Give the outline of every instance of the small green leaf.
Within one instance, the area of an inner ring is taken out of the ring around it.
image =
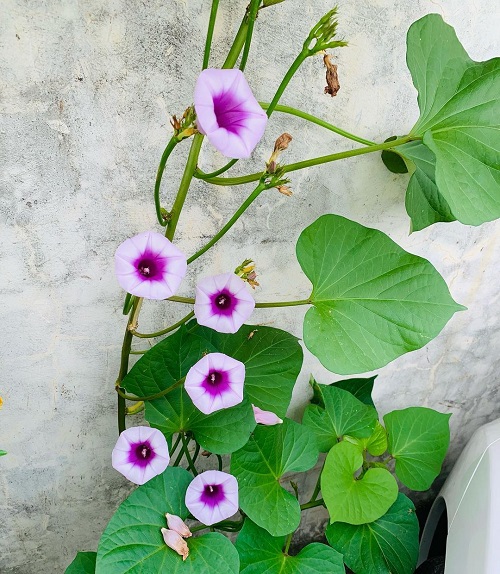
[[[78,552],[75,558],[65,571],[65,574],[95,574],[97,552]]]
[[[428,408],[420,407],[413,407],[405,409],[393,411],[383,416],[388,436],[388,451],[396,460],[395,471],[399,480],[409,488],[418,491],[427,490],[439,473],[449,445],[450,436],[449,425],[450,414],[443,414]]]
[[[315,387],[322,398],[323,407],[313,404],[308,405],[304,413],[302,422],[314,432],[320,452],[328,452],[338,441],[345,434],[360,438],[370,436],[374,429],[378,416],[375,409],[364,404],[347,391],[335,386],[320,385],[316,383]]]
[[[282,550],[285,543],[285,536],[273,538],[269,533],[252,522],[247,518],[236,542],[236,547],[240,556],[241,574],[345,574],[342,555],[332,548],[320,543],[312,543],[303,548],[298,555],[294,556],[285,555]]]
[[[270,327],[262,326],[243,325],[236,334],[223,334],[207,328],[198,326],[192,327],[193,322],[188,324],[193,333],[203,338],[218,351],[226,354],[244,363],[246,368],[245,385],[245,392],[251,402],[262,409],[271,411],[283,418],[286,414],[291,398],[293,388],[301,368],[303,359],[303,353],[297,338],[285,331]]]
[[[404,494],[400,493],[396,501],[384,516],[371,523],[357,526],[340,522],[330,525],[326,531],[326,536],[330,545],[343,555],[344,560],[348,567],[358,574],[414,574],[419,552],[419,527],[414,505]]]
[[[345,440],[357,446],[360,450],[362,452],[366,451],[373,456],[380,456],[386,452],[388,444],[387,439],[387,434],[383,426],[377,421],[373,433],[368,438],[358,438],[351,436],[345,436]]]
[[[308,349],[331,371],[342,374],[365,372],[381,367],[404,353],[420,348],[436,337],[454,313],[464,308],[454,302],[442,277],[428,261],[406,252],[383,233],[336,215],[324,215],[302,232],[297,244],[297,257],[304,272],[314,285],[310,300],[314,306],[307,311],[304,321],[304,342]]]
[[[239,559],[235,548],[226,537],[218,533],[210,533],[199,537],[187,539],[190,554],[185,561],[164,543],[160,530],[166,526],[165,512],[172,513],[186,519],[188,512],[184,502],[186,490],[193,476],[180,467],[167,467],[165,472],[136,489],[120,506],[113,516],[100,540],[97,555],[96,574],[122,574],[167,572],[174,574],[235,574],[239,572]]]
[[[400,174],[408,173],[408,169],[406,164],[404,160],[399,153],[399,147],[396,151],[390,150],[383,150],[381,153],[381,158],[383,162],[387,169],[393,173]],[[397,136],[392,136],[383,141],[386,142],[397,140]]]
[[[350,524],[362,524],[375,521],[386,513],[397,498],[398,488],[396,481],[388,470],[380,468],[369,468],[361,478],[355,478],[354,473],[360,469],[363,463],[363,457],[358,448],[345,440],[332,447],[327,456],[321,478],[321,491],[330,516],[331,522],[346,522]]]
[[[411,167],[412,175],[409,182],[406,194],[405,203],[407,212],[411,219],[411,232],[418,231],[438,222],[451,222],[456,220],[450,209],[449,205],[439,191],[435,182],[435,157],[432,151],[420,142],[415,141],[402,145],[398,149],[407,160]]]
[[[295,496],[281,486],[280,479],[288,472],[306,471],[313,467],[317,460],[318,454],[313,433],[308,428],[286,418],[282,424],[274,426],[257,426],[252,437],[244,447],[233,454],[231,460],[231,473],[238,479],[240,507],[250,519],[265,529],[273,536],[285,535],[295,530],[300,522],[300,506]]]
[[[456,36],[454,29],[445,23],[439,15],[431,14],[415,22],[408,31],[407,44],[407,61],[418,95],[420,118],[409,135],[423,137],[423,143],[435,153],[436,161],[435,182],[440,193],[447,202],[452,213],[462,223],[477,225],[500,217],[500,172],[498,168],[500,164],[500,57],[484,62],[475,62],[471,60]]]
[[[346,390],[363,403],[367,405],[375,407],[372,398],[372,394],[375,378],[376,380],[377,375],[366,378],[354,378],[337,381],[331,385]]]
[[[0,456],[5,456],[7,453],[7,451],[1,450],[0,451]]]

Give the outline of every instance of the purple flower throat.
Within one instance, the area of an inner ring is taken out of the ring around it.
[[[213,370],[207,374],[203,387],[210,395],[215,396],[225,392],[230,387],[228,378],[227,373]]]
[[[138,443],[130,452],[129,461],[134,463],[139,466],[143,467],[148,465],[155,456],[155,453],[148,441],[142,443]]]
[[[231,315],[233,311],[235,306],[235,302],[232,294],[227,291],[222,291],[214,295],[212,299],[212,304],[213,312],[218,314],[227,315]]]
[[[162,277],[165,272],[165,260],[157,257],[152,252],[146,252],[135,262],[135,266],[139,274],[144,278],[154,280]]]
[[[201,495],[201,501],[208,505],[213,507],[221,502],[225,499],[225,495],[224,490],[222,485],[213,484],[215,485],[205,485],[203,492]]]

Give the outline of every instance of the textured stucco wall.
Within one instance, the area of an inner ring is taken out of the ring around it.
[[[1,332],[2,378],[0,392],[6,402],[0,414],[0,446],[10,453],[0,460],[0,572],[22,574],[63,571],[78,549],[93,550],[110,516],[130,487],[110,466],[110,451],[117,437],[114,388],[124,322],[121,310],[123,296],[113,276],[112,257],[116,247],[125,237],[156,226],[151,195],[156,166],[169,133],[169,113],[180,113],[191,100],[194,82],[199,69],[209,6],[209,0],[2,0],[0,25],[1,189]],[[294,258],[294,245],[300,230],[324,212],[335,212],[384,231],[407,250],[430,259],[447,280],[453,296],[470,310],[456,315],[435,341],[380,370],[374,395],[381,412],[419,404],[452,413],[452,443],[447,469],[477,426],[500,415],[497,385],[500,341],[498,271],[500,265],[499,222],[476,228],[444,223],[410,236],[403,202],[407,177],[388,174],[376,154],[292,174],[293,198],[286,198],[273,191],[263,194],[223,242],[197,262],[182,290],[189,295],[196,275],[228,271],[247,256],[256,258],[262,286],[256,296],[262,300],[308,296],[308,285]],[[337,53],[342,89],[334,100],[323,94],[324,72],[320,58],[308,60],[281,100],[374,140],[407,132],[417,117],[416,97],[405,63],[405,33],[411,22],[428,12],[440,12],[455,29],[474,59],[486,59],[498,53],[499,10],[497,0],[421,0],[398,2],[386,0],[340,1],[340,30],[351,45]],[[259,18],[247,75],[259,99],[269,100],[311,25],[333,4],[324,0],[290,0],[262,12]],[[249,190],[217,189],[195,182],[179,227],[178,245],[189,254],[216,231]],[[234,171],[243,173],[260,168],[270,152],[274,139],[286,129],[295,137],[285,159],[289,162],[351,147],[348,142],[294,119],[276,114],[254,156]],[[222,0],[212,62],[220,65],[246,2]],[[146,302],[140,324],[144,332],[172,323],[185,310]],[[302,309],[266,313],[257,310],[253,319],[301,334]],[[325,383],[335,380],[309,355],[294,396],[292,414],[299,414],[306,395],[310,371]],[[164,197],[172,197],[188,144],[179,147],[165,180]],[[209,146],[203,147],[201,165],[218,167],[223,162]],[[310,512],[307,527],[312,529],[319,514]]]

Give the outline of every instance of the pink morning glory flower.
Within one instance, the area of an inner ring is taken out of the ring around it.
[[[120,286],[130,294],[149,299],[165,299],[176,293],[186,272],[187,266],[186,256],[166,238],[161,234],[149,231],[137,235],[128,239],[119,246],[115,254],[115,272]]]
[[[206,69],[200,74],[196,83],[194,95],[194,105],[197,116],[197,129],[208,137],[210,143],[224,155],[230,158],[248,158],[264,133],[268,117],[256,100],[242,72],[236,69]]]
[[[142,485],[155,476],[162,473],[168,465],[170,459],[168,445],[164,435],[159,430],[144,426],[130,427],[121,433],[112,452],[112,466],[134,484]]]
[[[209,353],[197,362],[187,373],[184,386],[186,391],[197,408],[206,415],[224,408],[228,408],[240,403],[243,399],[243,389],[245,377],[245,364],[222,353]]]
[[[236,478],[230,474],[215,470],[209,470],[196,476],[187,488],[185,500],[186,505],[191,514],[199,521],[208,526],[229,518],[238,511],[238,484]]]
[[[255,419],[257,423],[265,425],[270,426],[283,423],[283,420],[274,413],[270,411],[263,410],[256,406],[252,404]]]
[[[199,281],[196,287],[196,295],[194,307],[194,311],[198,324],[209,327],[221,333],[235,333],[251,315],[255,306],[255,301],[248,291],[245,282],[233,272],[219,275],[206,277]]]

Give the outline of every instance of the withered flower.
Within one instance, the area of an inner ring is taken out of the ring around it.
[[[331,55],[325,53],[323,60],[326,67],[326,78],[327,86],[325,86],[324,93],[329,94],[333,97],[336,96],[340,88],[337,70],[337,65],[333,64],[331,60]]]

